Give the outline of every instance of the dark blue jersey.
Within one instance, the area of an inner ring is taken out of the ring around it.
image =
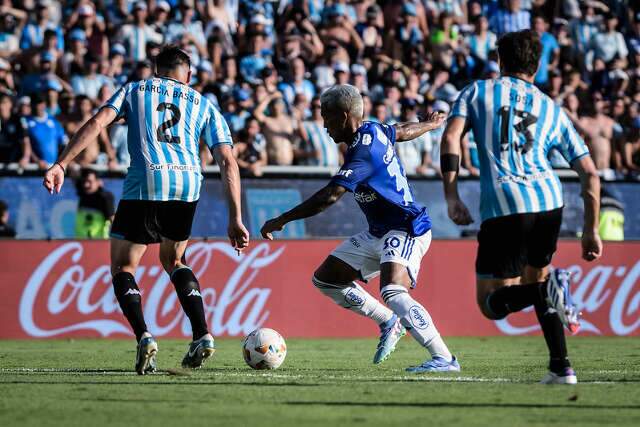
[[[378,238],[392,230],[404,231],[413,236],[421,236],[431,229],[431,221],[425,207],[415,202],[404,171],[395,153],[394,147],[396,138],[395,127],[372,122],[364,122],[357,132],[345,156],[344,164],[337,174],[331,180],[332,184],[341,186],[354,193],[354,197],[367,218],[370,233]]]

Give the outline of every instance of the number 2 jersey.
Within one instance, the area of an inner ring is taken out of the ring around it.
[[[118,119],[124,117],[128,125],[128,149],[131,161],[124,183],[122,199],[165,201],[195,201],[199,199],[202,177],[200,164],[199,143],[201,136],[209,148],[222,144],[233,144],[227,122],[210,101],[188,86],[173,79],[158,77],[130,83],[118,90],[102,108],[111,108],[116,111]]]
[[[355,199],[364,213],[369,225],[369,232],[376,237],[382,237],[391,230],[405,231],[413,236],[421,236],[431,229],[431,221],[425,207],[415,202],[404,171],[395,153],[396,132],[394,127],[372,122],[365,122],[357,131],[354,140],[348,148],[343,165],[336,175],[331,179],[331,184],[342,186],[354,194]]]
[[[552,149],[557,149],[569,163],[589,154],[588,149],[563,110],[532,84],[513,77],[501,77],[496,79],[476,81],[463,89],[452,109],[451,117],[465,117],[467,128],[471,128],[476,142],[480,165],[481,198],[480,207],[482,220],[514,214],[543,212],[563,207],[563,197],[560,181],[554,173],[548,157]]]

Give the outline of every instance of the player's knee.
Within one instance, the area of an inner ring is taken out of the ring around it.
[[[163,254],[161,251],[159,258],[161,264],[166,272],[171,275],[172,273],[181,262],[175,255],[169,254]]]
[[[489,304],[489,300],[490,294],[486,294],[484,295],[479,295],[477,299],[477,303],[479,308],[481,312],[487,319],[492,320],[499,320],[504,319],[507,315],[501,315],[494,312],[491,308]]]

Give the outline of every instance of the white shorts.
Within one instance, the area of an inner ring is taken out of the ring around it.
[[[406,232],[392,230],[379,239],[367,231],[359,233],[342,242],[331,254],[333,256],[343,261],[359,272],[364,280],[368,280],[377,276],[380,271],[380,263],[393,262],[406,266],[412,281],[412,287],[416,284],[422,258],[427,252],[431,243],[431,230],[419,237],[412,237]]]

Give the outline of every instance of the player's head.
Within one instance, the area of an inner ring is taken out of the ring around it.
[[[498,40],[498,50],[501,73],[513,75],[516,74],[523,75],[533,79],[537,71],[539,65],[542,48],[538,34],[534,31],[530,30],[507,33]]]
[[[167,76],[175,79],[185,84],[189,83],[191,79],[191,63],[189,55],[183,50],[177,46],[173,45],[169,45],[162,48],[158,55],[155,57],[156,69],[156,74],[159,76]]]
[[[320,99],[321,103],[321,112],[325,127],[330,135],[336,143],[350,143],[353,137],[355,132],[360,126],[363,120],[363,100],[357,88],[351,85],[344,84],[342,85],[335,85],[323,92]]]

